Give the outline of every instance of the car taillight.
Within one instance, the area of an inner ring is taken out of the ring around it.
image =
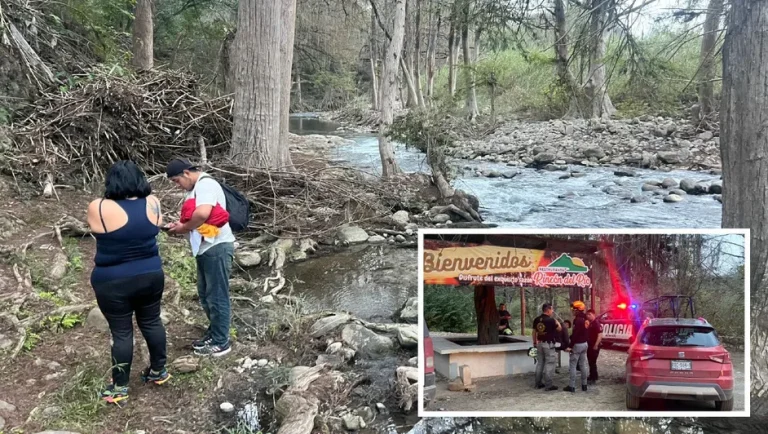
[[[730,363],[730,358],[729,353],[725,353],[710,355],[709,357],[712,361],[723,364]]]
[[[425,362],[425,368],[430,369],[434,368],[434,359],[431,355],[430,357],[426,357]]]
[[[632,360],[643,361],[648,360],[654,357],[654,353],[653,352],[640,350],[634,350],[630,355],[630,360]]]

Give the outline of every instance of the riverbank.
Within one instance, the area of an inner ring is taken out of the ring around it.
[[[689,120],[647,116],[628,119],[596,120],[560,120],[540,121],[515,119],[503,120],[494,125],[480,123],[471,125],[460,119],[446,117],[444,121],[446,129],[452,132],[454,146],[445,149],[445,155],[459,159],[493,162],[518,167],[546,167],[568,165],[595,167],[627,167],[654,168],[663,170],[680,169],[719,172],[721,166],[719,146],[719,129],[715,126],[693,124]],[[319,114],[321,119],[341,123],[341,131],[373,132],[379,121],[374,111],[349,110]],[[400,111],[398,115],[407,115],[407,111]]]
[[[263,293],[264,279],[239,272],[233,283],[233,354],[217,361],[191,357],[190,343],[204,331],[205,319],[196,297],[194,262],[184,241],[161,236],[161,252],[167,277],[162,316],[168,332],[169,369],[175,377],[164,387],[145,387],[132,375],[130,400],[120,409],[98,401],[95,393],[105,384],[109,369],[109,330],[95,303],[88,281],[95,246],[91,238],[77,231],[77,219],[59,219],[85,209],[90,195],[79,191],[60,191],[58,199],[23,200],[14,195],[5,178],[0,186],[11,198],[0,207],[2,250],[0,257],[0,360],[0,429],[36,432],[46,429],[64,429],[82,434],[114,432],[115,425],[128,432],[211,433],[226,427],[236,433],[276,431],[291,420],[311,420],[313,426],[335,432],[351,429],[366,433],[391,432],[391,425],[406,431],[412,412],[402,412],[399,390],[394,387],[397,367],[412,367],[417,337],[413,302],[409,311],[394,315],[415,294],[415,277],[407,282],[401,298],[388,304],[390,312],[377,311],[368,321],[337,309],[328,312],[304,294],[294,277],[303,275],[292,267],[313,262],[311,258],[290,257],[283,270],[290,279],[282,292],[269,285],[272,295]],[[367,239],[354,246],[389,258],[395,252],[414,252],[391,243],[369,243]],[[340,269],[336,281],[325,286],[359,299],[360,293],[351,294],[344,286],[355,277]],[[148,353],[137,329],[134,374],[147,363]],[[337,247],[320,247],[319,261],[327,261],[338,250],[343,251],[343,229],[335,233]],[[237,263],[243,262],[242,252],[260,245],[270,246],[269,241],[241,238]],[[309,403],[296,415],[291,410],[297,398]],[[264,275],[272,275],[268,264],[250,265],[249,271],[261,269]],[[369,280],[369,291],[383,288]]]

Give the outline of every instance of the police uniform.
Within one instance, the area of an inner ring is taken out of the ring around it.
[[[575,390],[577,378],[577,365],[580,370],[582,389],[586,391],[589,373],[589,367],[587,361],[588,337],[588,331],[589,323],[583,311],[577,311],[576,316],[573,322],[573,331],[570,338],[569,348],[571,348],[569,361],[570,379],[569,387],[571,391]]]
[[[543,386],[548,389],[552,387],[552,379],[555,368],[556,358],[556,343],[558,340],[556,320],[545,314],[542,314],[535,318],[533,324],[537,339],[537,354],[539,359],[536,367],[535,382],[537,387]]]

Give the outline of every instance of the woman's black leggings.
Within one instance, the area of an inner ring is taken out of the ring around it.
[[[135,311],[137,324],[147,343],[150,356],[150,365],[153,370],[160,371],[166,364],[166,333],[160,317],[162,296],[164,288],[164,273],[159,271],[121,279],[99,282],[92,282],[98,305],[109,324],[113,341],[111,353],[112,357],[112,375],[115,386],[124,386],[128,384],[133,354],[133,312]]]

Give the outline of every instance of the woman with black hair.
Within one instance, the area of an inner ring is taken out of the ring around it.
[[[133,313],[135,312],[138,326],[147,343],[150,355],[150,366],[142,372],[142,381],[164,384],[170,377],[165,367],[166,359],[166,333],[160,317],[162,296],[164,288],[164,275],[156,238],[163,223],[159,200],[151,194],[151,188],[143,172],[135,163],[128,161],[119,161],[110,168],[106,176],[104,197],[90,203],[87,213],[88,224],[97,241],[94,269],[90,278],[98,305],[109,324],[112,337],[112,381],[100,395],[108,402],[116,403],[128,397],[128,384],[133,353]]]

